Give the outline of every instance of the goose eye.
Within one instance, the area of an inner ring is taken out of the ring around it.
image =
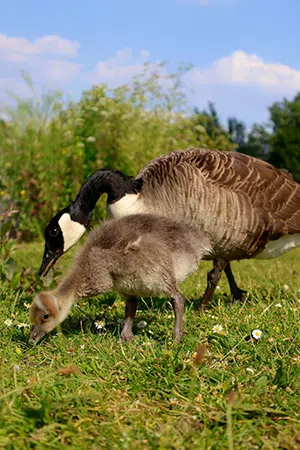
[[[49,318],[49,314],[45,314],[44,317],[45,321],[46,320]]]
[[[56,237],[58,235],[59,231],[57,227],[53,228],[49,231],[49,232],[52,237]]]

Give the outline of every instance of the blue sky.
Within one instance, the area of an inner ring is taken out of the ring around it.
[[[23,68],[30,72],[37,86],[59,87],[67,91],[71,90],[77,98],[83,89],[87,89],[94,83],[105,82],[112,86],[127,82],[141,70],[143,62],[168,61],[168,70],[173,70],[182,62],[193,64],[193,68],[185,78],[191,106],[205,108],[209,100],[214,101],[223,121],[229,116],[236,116],[246,122],[249,127],[254,122],[266,121],[268,117],[268,106],[284,97],[291,98],[300,90],[300,0],[138,0],[87,0],[78,2],[69,0],[45,2],[29,0],[11,0],[1,12],[0,23],[0,102],[5,101],[7,88],[26,96],[26,90],[19,76],[19,69]]]

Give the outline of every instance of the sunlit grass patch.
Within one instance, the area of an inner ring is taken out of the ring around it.
[[[208,313],[199,314],[196,307],[205,286],[206,270],[212,266],[206,262],[198,273],[191,276],[181,287],[187,298],[184,323],[185,331],[182,346],[174,343],[172,335],[174,320],[170,302],[164,298],[141,299],[133,329],[135,336],[132,342],[120,342],[119,338],[124,316],[124,303],[121,297],[112,293],[97,298],[78,301],[61,327],[48,335],[33,349],[27,345],[29,329],[18,325],[29,323],[27,305],[31,302],[33,294],[29,288],[14,290],[5,282],[0,288],[0,369],[1,379],[0,402],[0,446],[7,448],[59,448],[68,444],[71,448],[148,449],[159,448],[224,449],[233,443],[233,448],[244,449],[269,448],[276,449],[296,449],[299,445],[299,384],[300,380],[299,299],[299,288],[297,272],[297,251],[272,262],[249,261],[233,264],[233,270],[242,287],[248,290],[248,300],[242,304],[231,304],[225,278],[221,282]],[[29,244],[28,267],[38,267],[41,244]],[[16,251],[16,258],[25,261],[27,245]],[[70,255],[61,258],[59,270],[64,271]],[[259,339],[252,335],[255,330],[259,330]]]

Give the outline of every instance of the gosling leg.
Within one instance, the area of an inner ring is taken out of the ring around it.
[[[171,303],[174,311],[175,317],[174,336],[177,342],[182,342],[183,332],[183,321],[184,307],[184,303],[185,299],[181,293],[177,292],[176,294],[172,296]]]
[[[127,297],[126,299],[125,314],[125,321],[121,334],[121,339],[127,341],[127,340],[131,340],[133,336],[132,330],[132,326],[134,318],[136,313],[137,307],[137,298],[135,297]]]

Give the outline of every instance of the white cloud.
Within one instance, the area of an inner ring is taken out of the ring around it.
[[[194,67],[186,77],[186,82],[194,86],[205,85],[213,85],[258,86],[267,90],[273,90],[278,92],[287,91],[294,91],[300,89],[300,70],[295,69],[287,65],[265,61],[255,54],[248,54],[240,50],[234,52],[230,55],[215,61],[209,68],[205,69],[198,67]]]
[[[62,83],[67,82],[71,80],[80,73],[81,65],[75,63],[71,63],[67,61],[61,60],[55,59],[57,60],[48,60],[40,62],[38,67],[39,73],[39,77],[43,79],[47,84],[47,82],[56,83]]]
[[[36,40],[34,45],[36,49],[36,52],[40,54],[44,53],[60,55],[71,57],[77,56],[80,46],[79,42],[66,39],[60,37],[55,35],[51,35],[45,36]]]
[[[288,92],[293,92],[300,89],[300,71],[287,65],[279,63],[266,61],[255,54],[249,54],[241,50],[237,50],[231,54],[212,62],[210,66],[206,68],[195,66],[185,75],[184,80],[187,86],[196,90],[201,86],[227,86],[240,87],[251,86],[262,89],[265,91],[272,91],[277,93]],[[146,50],[140,50],[135,56],[131,48],[125,48],[116,52],[114,56],[106,60],[100,61],[96,64],[96,68],[91,77],[94,82],[107,83],[111,86],[114,86],[129,82],[134,76],[142,73],[144,69],[144,63],[150,59],[150,53]],[[164,67],[161,73],[162,77],[168,74]],[[155,63],[151,62],[148,66],[154,67]]]
[[[106,60],[98,62],[94,71],[91,76],[92,81],[96,83],[108,83],[112,86],[116,86],[131,81],[133,77],[143,72],[145,63],[148,62],[150,55],[148,51],[144,49],[140,50],[135,57],[131,48],[125,48],[116,52],[114,56]]]
[[[259,56],[238,50],[213,62],[206,68],[198,66],[194,67],[185,75],[183,80],[187,89],[190,105],[205,109],[209,101],[213,101],[224,123],[229,116],[236,116],[243,120],[249,125],[255,121],[260,122],[267,120],[268,114],[268,107],[274,102],[281,99],[283,95],[290,99],[300,88],[300,70],[278,63],[264,61]],[[148,51],[142,50],[136,54],[130,49],[126,48],[118,51],[112,58],[98,62],[95,70],[90,78],[95,83],[106,83],[111,87],[130,82],[134,76],[143,72],[144,68],[144,62],[150,60],[149,66],[154,68],[154,64]],[[161,70],[161,81],[166,87],[168,82],[165,78],[168,74],[166,67]]]
[[[0,33],[0,98],[1,102],[5,102],[6,98],[6,91],[12,91],[25,96],[28,96],[28,87],[24,83],[20,76],[21,70],[29,73],[38,89],[45,84],[51,87],[61,87],[67,82],[69,82],[80,73],[81,67],[78,63],[67,60],[76,57],[80,46],[79,42],[68,40],[56,35],[50,35],[42,36],[31,42],[28,39],[20,37],[11,37]]]
[[[22,81],[20,77],[20,70],[24,68],[31,76],[38,91],[44,84],[48,87],[63,88],[68,84],[67,90],[73,82],[77,90],[89,88],[92,83],[106,83],[112,88],[132,81],[133,77],[144,72],[146,61],[150,71],[155,69],[158,61],[154,61],[148,51],[143,49],[136,52],[129,48],[124,48],[117,51],[113,57],[96,62],[94,70],[90,72],[79,64],[78,51],[80,47],[79,43],[57,36],[42,36],[31,42],[27,39],[19,37],[10,37],[0,34],[0,104],[5,101],[5,91],[10,90],[21,95],[28,96],[28,88]],[[207,67],[195,66],[185,75],[183,80],[189,92],[194,91],[190,96],[190,104],[201,109],[206,107],[209,100],[215,102],[223,120],[230,115],[235,115],[245,120],[248,124],[254,121],[266,120],[267,112],[267,107],[284,96],[290,97],[300,90],[300,70],[280,63],[267,61],[255,54],[248,54],[240,49],[213,62]],[[165,87],[170,86],[167,78],[168,72],[166,67],[162,67],[159,73],[161,82]]]
[[[56,35],[50,35],[39,38],[32,42],[24,38],[10,37],[0,33],[0,60],[20,61],[21,62],[35,55],[52,54],[70,57],[76,56],[80,45],[78,42],[68,40]]]

